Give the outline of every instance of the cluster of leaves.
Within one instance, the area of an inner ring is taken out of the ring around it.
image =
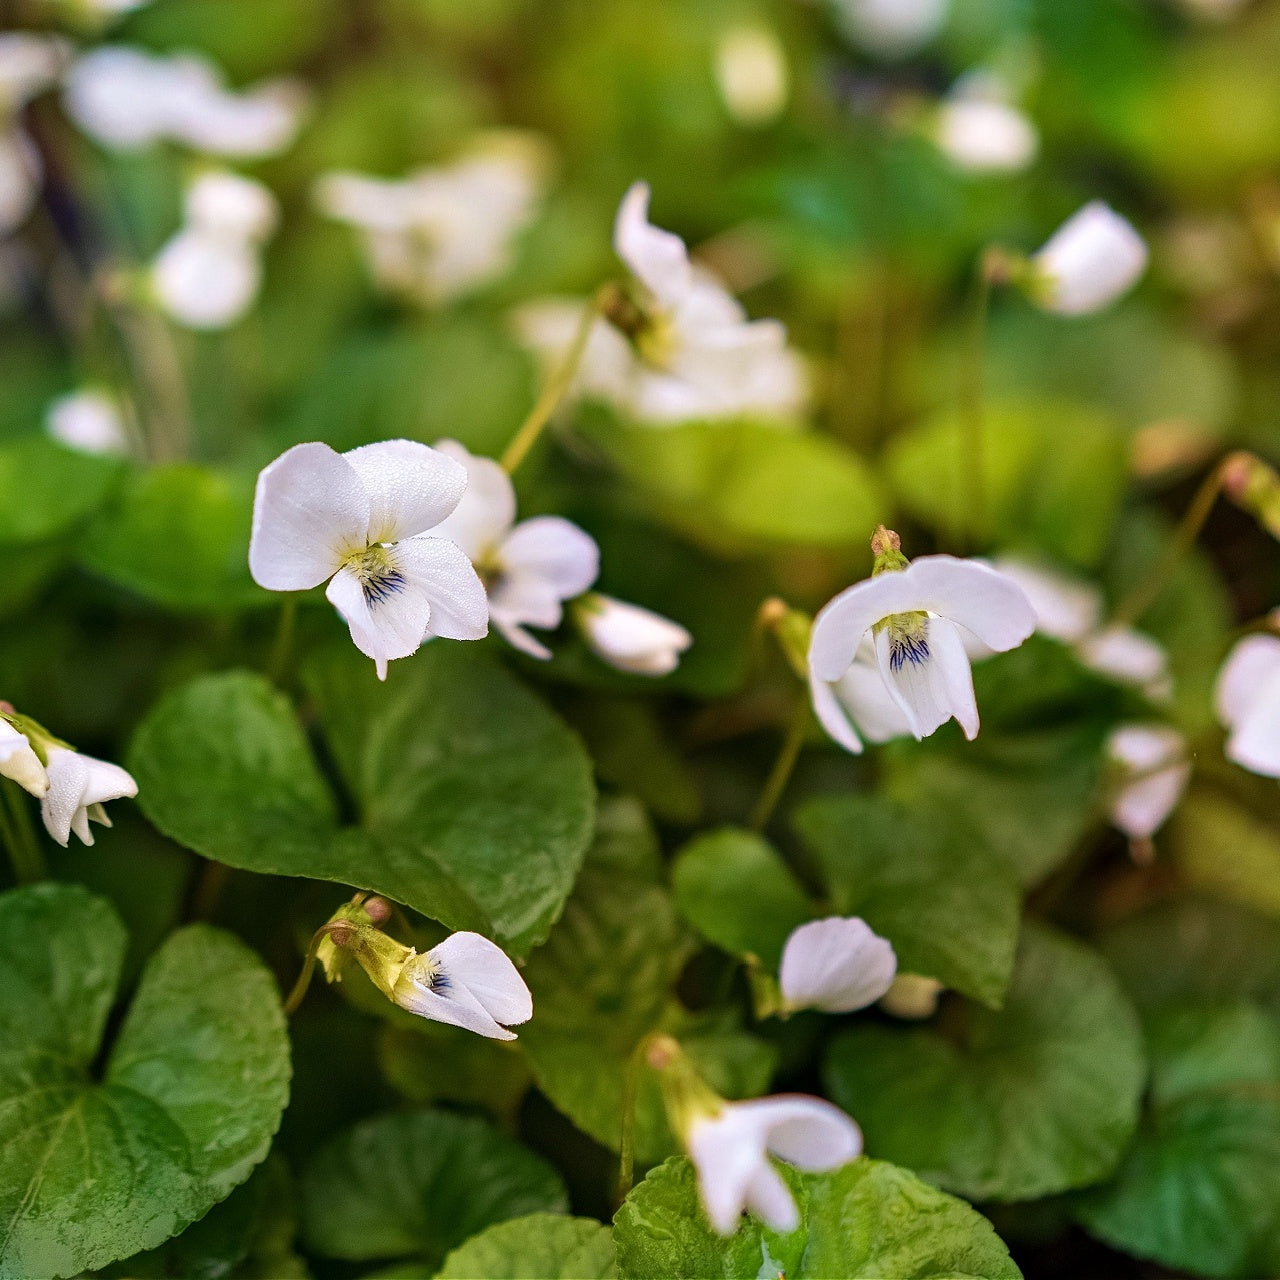
[[[765,832],[747,828],[781,736],[804,692],[751,624],[770,593],[811,609],[868,569],[867,534],[889,520],[910,552],[1023,550],[1072,567],[1120,599],[1161,562],[1190,479],[1228,443],[1280,455],[1274,358],[1280,315],[1275,261],[1245,233],[1275,205],[1278,15],[1264,4],[1245,28],[1202,34],[1153,0],[960,0],[941,43],[918,63],[884,72],[847,48],[823,6],[739,1],[259,0],[232,23],[219,0],[163,0],[126,17],[112,37],[165,51],[199,46],[240,82],[290,68],[312,84],[315,111],[293,150],[255,168],[285,206],[257,310],[226,334],[168,334],[185,383],[179,458],[143,465],[70,452],[41,434],[45,406],[105,360],[110,318],[65,327],[56,271],[36,308],[0,317],[0,695],[85,749],[127,765],[140,789],[92,849],[47,850],[54,882],[20,887],[0,868],[0,1277],[65,1276],[973,1276],[1104,1274],[1121,1254],[1199,1276],[1250,1277],[1280,1270],[1280,855],[1275,786],[1223,765],[1209,695],[1233,625],[1280,600],[1280,556],[1242,517],[1219,516],[1142,622],[1170,653],[1173,719],[1196,745],[1197,779],[1145,867],[1105,825],[1102,744],[1116,723],[1151,709],[1042,637],[974,668],[983,727],[847,756],[811,727],[794,777]],[[498,641],[429,644],[379,685],[318,592],[305,599],[291,650],[277,645],[276,600],[248,578],[253,476],[284,447],[314,439],[341,449],[398,436],[500,453],[534,400],[539,374],[507,324],[512,304],[547,293],[586,294],[614,273],[607,232],[619,193],[638,176],[652,183],[657,218],[696,241],[747,222],[766,271],[744,298],[753,313],[781,315],[815,367],[815,420],[792,430],[752,419],[654,428],[576,405],[516,476],[522,511],[570,515],[600,542],[604,590],[676,618],[695,638],[677,671],[656,681],[609,671],[566,628],[545,665],[514,656]],[[562,169],[509,274],[480,294],[428,315],[393,306],[371,290],[353,238],[309,209],[309,184],[326,168],[400,175],[495,122],[538,128],[554,142]],[[637,1186],[613,1204],[628,1060],[654,1030],[675,1035],[711,1086],[732,1099],[788,1089],[824,1094],[859,1120],[870,1156],[829,1174],[784,1172],[802,1214],[800,1231],[711,1234],[651,1078],[636,1097]],[[1122,195],[1147,232],[1226,224],[1234,258],[1197,273],[1157,243],[1155,279],[1113,312],[1069,326],[999,297],[990,320],[982,511],[974,513],[955,414],[964,278],[985,243],[1032,245],[1086,197]],[[410,1018],[354,973],[338,990],[314,991],[286,1029],[280,1003],[312,932],[354,888],[379,892],[407,910],[400,934],[425,948],[446,928],[482,931],[520,961],[536,1010],[513,1046]],[[94,149],[44,100],[30,114],[58,185],[29,230],[33,259],[60,263],[103,243],[119,261],[148,261],[175,226],[184,161],[161,146],[128,156]],[[881,1013],[755,1021],[743,958],[772,969],[792,928],[826,914],[859,915],[893,944],[902,971],[937,979],[948,992],[929,1021],[910,1025]],[[1030,49],[1041,66],[1034,104],[1046,155],[1032,176],[975,183],[869,106],[868,82],[917,94],[986,58]],[[792,105],[775,123],[747,132],[723,108],[711,69],[719,35],[744,20],[776,27],[793,67]]]

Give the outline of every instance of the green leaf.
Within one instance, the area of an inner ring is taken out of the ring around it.
[[[815,433],[744,420],[725,422],[694,422],[657,430],[647,426],[612,423],[594,429],[592,435],[629,480],[645,491],[670,523],[715,548],[757,543],[837,547],[863,544],[885,510],[871,471],[858,456],[836,441]]]
[[[707,939],[734,956],[756,955],[767,968],[776,971],[786,939],[795,928],[814,917],[813,905],[775,849],[765,839],[751,832],[729,828],[698,836],[678,853],[672,867],[672,888],[676,904],[684,918]]]
[[[257,872],[331,880],[385,894],[453,927],[487,931],[517,952],[546,935],[573,883],[591,828],[594,793],[589,760],[575,736],[503,668],[461,646],[438,642],[394,669],[386,686],[378,683],[359,654],[342,650],[309,664],[303,676],[319,708],[323,734],[360,818],[357,826],[341,826],[336,803],[288,700],[260,677],[242,671],[200,677],[166,697],[150,712],[135,737],[129,759],[148,818],[163,832],[207,857]]]
[[[115,505],[91,523],[81,542],[80,560],[87,569],[153,603],[173,610],[210,611],[275,604],[273,597],[254,585],[250,577],[247,562],[254,487],[252,476],[228,474],[187,463],[151,469],[135,478]]]
[[[374,1116],[343,1132],[315,1156],[303,1174],[301,1185],[302,1236],[310,1249],[323,1256],[355,1261],[415,1258],[437,1266],[449,1251],[492,1224],[539,1211],[562,1212],[568,1207],[566,1193],[557,1173],[541,1159],[480,1119],[441,1111],[423,1110]]]
[[[72,530],[86,520],[105,501],[123,468],[118,460],[92,456],[65,448],[42,436],[29,436],[0,449],[0,544],[28,544],[44,541]]]
[[[1166,840],[1173,859],[1191,887],[1218,893],[1272,916],[1280,915],[1280,840],[1273,821],[1256,817],[1231,799],[1215,791],[1193,791],[1179,806]]]
[[[1107,413],[1090,406],[1055,401],[1011,400],[987,403],[984,411],[983,496],[982,541],[997,543],[1029,542],[1044,552],[1078,564],[1094,564],[1105,547],[1118,510],[1126,476],[1126,441]],[[943,413],[897,435],[886,452],[885,466],[901,504],[912,516],[947,533],[973,528],[973,499],[963,423],[954,413]]]
[[[73,1275],[153,1247],[184,1228],[246,1179],[267,1152],[288,1096],[289,1050],[275,982],[254,954],[233,937],[207,926],[193,925],[171,936],[150,962],[99,1079],[94,1069],[124,959],[124,930],[109,905],[80,888],[51,884],[16,890],[0,898],[0,1041],[0,1265],[3,1278]]]
[[[611,1230],[594,1219],[567,1217],[548,1214],[534,1214],[490,1227],[450,1253],[438,1274],[439,1280],[609,1280],[616,1275]]]
[[[1175,1269],[1213,1277],[1253,1277],[1275,1273],[1280,1258],[1280,1018],[1246,1002],[1234,1005],[1173,1007],[1151,1017],[1148,1027],[1153,1066],[1153,1090],[1137,1139],[1111,1182],[1078,1199],[1075,1214],[1090,1232],[1118,1248]]]
[[[1111,1173],[1134,1131],[1146,1068],[1136,1015],[1102,959],[1081,944],[1036,925],[1024,926],[1014,973],[1003,1010],[997,1014],[973,1005],[958,1011],[958,1026],[905,1031],[874,1025],[856,1026],[833,1043],[825,1069],[832,1097],[863,1125],[868,1150],[916,1170],[930,1181],[971,1198],[1009,1201],[1048,1195],[1095,1182]]]
[[[652,1030],[664,1030],[680,1038],[691,1059],[713,1087],[730,1098],[758,1094],[766,1089],[773,1065],[773,1053],[762,1041],[739,1030],[731,1015],[692,1016],[673,998],[672,990],[692,949],[692,940],[678,918],[670,894],[653,879],[645,857],[648,835],[635,829],[625,841],[609,830],[587,859],[575,889],[547,943],[533,953],[523,974],[534,996],[535,1018],[521,1030],[521,1041],[540,1088],[560,1111],[597,1141],[616,1150],[619,1146],[625,1076],[637,1043]],[[642,1162],[658,1161],[674,1149],[656,1083],[649,1072],[642,1080],[636,1108],[636,1157]],[[634,851],[629,859],[620,851],[629,844]]]
[[[721,1238],[712,1232],[699,1207],[694,1169],[686,1158],[676,1156],[654,1170],[631,1193],[615,1217],[614,1238],[621,1280],[704,1280],[750,1276],[792,1280],[847,1280],[886,1277],[1016,1280],[1022,1275],[989,1223],[965,1203],[924,1184],[907,1171],[881,1161],[861,1159],[827,1174],[802,1174],[786,1165],[777,1165],[795,1198],[802,1222],[795,1232],[781,1235],[748,1218],[733,1237]]]
[[[901,972],[925,975],[996,1009],[1001,1005],[1012,969],[1018,931],[1019,891],[1005,861],[987,851],[979,834],[960,816],[918,806],[897,805],[874,797],[848,795],[813,799],[801,806],[794,817],[797,830],[820,863],[835,912],[859,916],[894,946]]]

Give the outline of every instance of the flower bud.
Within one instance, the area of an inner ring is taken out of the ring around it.
[[[1224,490],[1231,501],[1256,518],[1261,525],[1276,538],[1280,538],[1280,473],[1251,453],[1239,451],[1229,456],[1224,465],[1223,480]]]
[[[1081,315],[1100,311],[1130,289],[1142,275],[1148,261],[1148,247],[1130,223],[1101,201],[1092,201],[1071,217],[1031,259],[1032,269],[1025,282],[1032,299],[1047,310],[1064,315]]]
[[[656,677],[668,674],[678,666],[679,656],[692,644],[692,635],[680,625],[649,610],[593,592],[579,598],[573,609],[574,620],[590,647],[603,661],[625,672]]]

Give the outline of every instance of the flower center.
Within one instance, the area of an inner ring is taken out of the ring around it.
[[[348,557],[346,564],[357,574],[367,605],[371,608],[384,603],[406,587],[406,579],[392,559],[389,548],[381,544],[376,544]]]
[[[877,628],[885,628],[889,637],[891,671],[896,672],[909,663],[914,666],[923,665],[930,656],[927,631],[928,613],[921,611],[894,614],[876,624]]]

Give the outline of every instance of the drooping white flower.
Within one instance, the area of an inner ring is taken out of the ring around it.
[[[1241,639],[1231,651],[1219,674],[1215,692],[1215,706],[1219,718],[1229,732],[1225,750],[1229,759],[1251,771],[1265,776],[1280,778],[1280,636],[1256,633]]]
[[[106,801],[137,795],[137,785],[131,775],[118,765],[95,759],[60,745],[49,745],[47,771],[49,785],[41,800],[42,817],[47,831],[56,842],[65,847],[73,831],[86,846],[94,843],[90,820],[106,827],[112,825],[103,805]]]
[[[1047,310],[1064,315],[1080,315],[1100,311],[1129,290],[1144,272],[1148,259],[1147,245],[1129,222],[1100,200],[1088,203],[1059,228],[1039,252],[1032,257],[1029,284],[1031,297]]]
[[[475,137],[464,154],[450,164],[419,170],[402,180],[388,180],[351,172],[333,172],[319,179],[315,201],[326,214],[360,229],[375,278],[386,288],[428,306],[448,302],[499,278],[511,267],[519,235],[533,219],[550,168],[546,144],[535,135],[511,131],[496,131]]]
[[[29,738],[6,719],[0,716],[0,776],[11,778],[34,796],[41,797],[48,791],[50,783],[45,767],[30,744]]]
[[[550,650],[526,630],[527,626],[550,629],[561,625],[563,602],[585,593],[599,574],[599,551],[593,539],[577,526],[558,516],[535,517],[516,524],[516,493],[507,472],[494,460],[474,456],[455,440],[438,441],[434,448],[465,466],[468,478],[467,490],[455,511],[436,528],[434,535],[452,540],[468,555],[487,587],[490,621],[511,645],[534,658],[551,658]]]
[[[517,1035],[506,1028],[529,1021],[533,1013],[532,995],[510,958],[493,942],[473,932],[458,932],[424,954],[413,954],[406,960],[393,987],[394,1002],[410,1012],[432,1020],[458,1026],[492,1039],[515,1040]]]
[[[83,453],[106,456],[123,455],[129,451],[129,439],[120,405],[111,395],[99,389],[87,388],[56,398],[46,410],[45,428],[50,437],[71,448]]]
[[[594,592],[578,598],[573,609],[573,618],[590,647],[602,660],[620,670],[634,674],[658,677],[669,674],[678,664],[680,655],[692,644],[692,636],[684,627],[650,610]]]
[[[989,649],[1000,653],[1020,645],[1035,629],[1035,613],[1020,587],[985,563],[942,555],[922,557],[909,563],[901,553],[896,533],[880,529],[872,541],[877,558],[873,576],[845,590],[825,606],[815,619],[808,659],[813,681],[834,685],[845,679],[869,636],[883,685],[904,717],[912,735],[921,740],[954,716],[969,740],[977,736],[979,721],[970,665],[960,632],[968,631]],[[846,744],[859,736],[850,724]]]
[[[222,329],[238,320],[253,303],[261,282],[260,246],[273,230],[278,214],[275,198],[262,184],[234,173],[218,171],[203,173],[188,189],[185,200],[185,225],[164,245],[151,268],[151,284],[159,305],[180,324],[198,330]]]
[[[266,81],[237,93],[226,88],[219,70],[208,59],[192,54],[158,56],[127,46],[102,46],[76,59],[67,77],[65,96],[68,113],[85,132],[105,146],[133,150],[161,140],[173,141],[209,155],[260,159],[281,152],[294,140],[305,109],[306,93],[295,80]]]
[[[950,0],[832,0],[836,18],[847,37],[854,45],[879,58],[891,60],[908,56],[933,39],[944,26],[948,16]]]
[[[1133,840],[1148,841],[1162,825],[1181,799],[1191,773],[1186,741],[1180,732],[1168,725],[1135,723],[1118,726],[1109,737],[1105,748],[1107,756],[1120,774],[1110,800],[1109,811],[1113,824]]]
[[[636,182],[623,197],[615,222],[613,246],[632,275],[628,293],[620,294],[604,319],[592,327],[574,385],[575,393],[602,398],[636,419],[657,425],[751,414],[786,419],[800,412],[808,393],[803,361],[787,346],[785,328],[776,320],[753,321],[717,278],[691,263],[681,238],[648,222],[649,187]],[[523,307],[515,317],[520,336],[552,366],[559,365],[578,327],[583,305],[554,300]]]
[[[970,173],[1015,173],[1027,168],[1035,159],[1039,149],[1039,135],[1033,122],[1009,100],[1003,86],[986,74],[971,74],[960,81],[940,106],[935,124],[935,137],[940,150],[960,170]]]
[[[785,53],[775,33],[762,25],[739,25],[727,30],[718,41],[714,64],[717,84],[722,98],[731,116],[740,123],[749,126],[764,124],[776,118],[786,106],[789,76]]]
[[[820,1172],[837,1168],[856,1158],[862,1150],[862,1132],[849,1116],[825,1100],[799,1095],[781,1095],[748,1101],[723,1103],[717,1111],[695,1115],[689,1123],[684,1142],[697,1174],[701,1200],[714,1231],[725,1237],[737,1231],[744,1210],[755,1214],[773,1230],[787,1233],[799,1225],[799,1215],[789,1191],[768,1157],[772,1155],[805,1171]]]
[[[785,1010],[793,1011],[810,1007],[828,1013],[842,1013],[864,1008],[882,997],[892,985],[898,964],[891,943],[877,935],[860,917],[831,917],[802,924],[789,935],[782,953],[779,981]]]
[[[1169,672],[1168,655],[1162,646],[1151,637],[1130,627],[1112,625],[1087,636],[1075,646],[1075,653],[1084,666],[1117,683],[1139,687],[1151,701],[1164,702],[1172,696],[1172,679]]]
[[[944,987],[938,980],[924,975],[900,973],[880,1001],[880,1007],[892,1016],[905,1020],[921,1020],[934,1016]]]
[[[262,471],[257,482],[249,558],[253,579],[268,590],[303,591],[328,580],[327,596],[348,624],[355,646],[375,661],[379,679],[385,679],[388,661],[415,653],[428,634],[471,641],[487,634],[488,611],[484,588],[469,559],[455,543],[434,535],[436,527],[457,508],[467,485],[467,472],[460,463],[422,444],[404,439],[363,446],[341,455],[320,442],[293,446]]]

